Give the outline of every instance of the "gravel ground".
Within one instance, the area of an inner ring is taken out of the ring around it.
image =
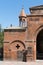
[[[34,62],[20,62],[8,61],[0,61],[0,65],[43,65],[43,60],[37,60]]]

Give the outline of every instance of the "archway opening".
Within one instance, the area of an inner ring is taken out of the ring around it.
[[[36,55],[37,59],[43,60],[43,28],[38,34],[36,40]]]

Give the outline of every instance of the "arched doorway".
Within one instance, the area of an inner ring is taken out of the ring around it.
[[[36,40],[36,55],[37,59],[41,59],[42,61],[43,57],[43,28],[38,34]]]
[[[23,42],[19,40],[17,40],[13,41],[10,45],[11,52],[10,50],[12,56],[12,60],[13,59],[17,61],[25,61],[26,63],[26,54],[25,47],[26,49],[24,42]],[[13,54],[12,55],[12,53],[13,53]],[[24,57],[25,57],[25,58],[24,59]]]

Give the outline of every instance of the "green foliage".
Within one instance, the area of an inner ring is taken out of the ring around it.
[[[1,23],[0,25],[0,48],[3,47],[3,43],[4,37],[4,32],[1,27]]]

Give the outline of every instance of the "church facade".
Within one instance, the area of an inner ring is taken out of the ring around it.
[[[30,8],[30,14],[25,14],[23,7],[19,16],[19,27],[13,27],[12,25],[9,27],[5,29],[4,30],[4,55],[3,53],[4,57],[4,60],[8,60],[19,61],[25,61],[23,62],[30,61],[34,61],[39,59],[43,59],[43,5],[39,5],[41,6],[35,6]]]

